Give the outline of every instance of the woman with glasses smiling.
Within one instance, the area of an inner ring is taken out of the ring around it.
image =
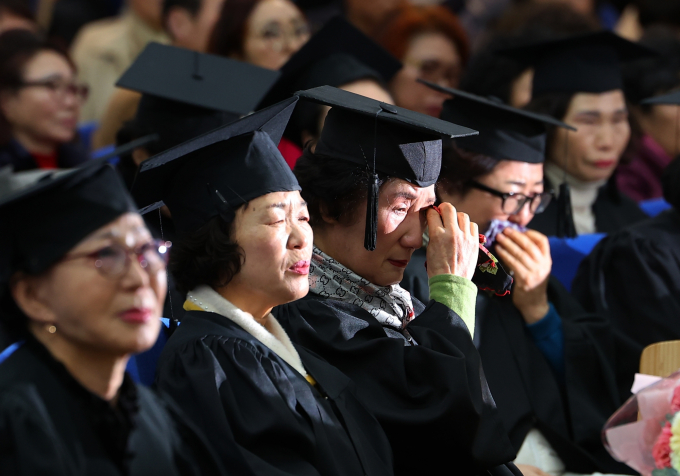
[[[565,473],[621,473],[627,470],[608,456],[600,441],[600,429],[618,404],[610,359],[612,343],[609,328],[603,319],[585,312],[551,274],[552,264],[547,236],[525,228],[535,215],[541,213],[551,201],[551,192],[544,190],[543,171],[547,125],[564,128],[569,126],[550,117],[527,112],[461,91],[433,87],[456,96],[445,102],[442,118],[478,129],[480,136],[458,139],[443,153],[442,168],[437,187],[438,198],[464,212],[486,232],[492,251],[514,275],[514,285],[510,296],[497,296],[490,292],[480,292],[476,300],[474,337],[496,405],[518,456],[515,462],[526,476]],[[403,285],[417,296],[427,296],[427,276],[423,264],[425,252],[418,250],[406,271]]]
[[[105,164],[93,163],[57,178],[46,179],[0,204],[0,323],[17,341],[2,353],[0,368],[0,475],[180,475],[225,474],[202,438],[176,412],[173,406],[132,381],[124,369],[131,354],[148,350],[157,339],[165,290],[167,245],[153,240],[114,169]]]
[[[37,169],[71,168],[87,160],[86,152],[78,144],[74,143],[80,108],[87,96],[88,88],[76,82],[76,73],[74,64],[65,52],[31,32],[23,30],[13,30],[0,35],[0,166],[12,165],[14,171]]]

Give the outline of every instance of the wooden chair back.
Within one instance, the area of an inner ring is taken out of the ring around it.
[[[666,377],[680,369],[680,340],[674,340],[661,342],[649,345],[643,350],[640,361],[640,373],[649,375],[653,375],[661,377]]]

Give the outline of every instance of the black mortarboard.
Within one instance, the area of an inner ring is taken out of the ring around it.
[[[403,108],[384,103],[329,86],[322,86],[310,90],[296,92],[298,96],[331,107],[315,150],[317,154],[351,162],[364,166],[374,175],[369,186],[365,248],[369,250],[374,249],[377,236],[377,222],[378,172],[407,181],[419,187],[426,187],[435,183],[439,176],[441,165],[441,137],[454,138],[475,135],[477,131]]]
[[[297,91],[327,85],[338,87],[357,80],[369,78],[386,83],[402,68],[401,62],[340,15],[332,19],[299,50],[288,61],[281,69],[281,76],[261,103],[260,107],[275,103],[288,97]]]
[[[143,162],[133,187],[133,192],[139,204],[145,207],[141,213],[146,213],[164,204],[170,209],[177,232],[181,236],[196,230],[216,216],[220,216],[226,221],[231,221],[237,208],[250,200],[271,192],[300,190],[297,180],[276,147],[298,99],[293,97],[177,146]]]
[[[2,232],[0,239],[0,282],[4,283],[15,271],[23,271],[30,274],[39,274],[57,261],[89,234],[114,220],[124,213],[136,211],[136,207],[116,171],[104,161],[96,160],[70,172],[43,178],[33,185],[9,196],[4,197],[0,203],[0,228]]]
[[[648,98],[642,101],[641,104],[657,104],[676,105],[680,105],[680,91],[675,91],[661,95]]]
[[[264,95],[280,76],[279,72],[255,66],[251,64],[223,57],[151,42],[142,52],[117,82],[116,86],[190,105],[242,115],[253,111]]]
[[[235,120],[254,110],[262,98],[278,78],[281,73],[235,60],[157,43],[150,43],[117,82],[117,86],[143,93],[132,126],[141,135],[159,133],[159,140],[148,148],[151,153],[157,153]]]
[[[498,99],[486,98],[452,88],[447,88],[422,80],[418,81],[438,91],[450,94],[454,97],[445,101],[440,119],[456,123],[463,123],[472,128],[479,130],[479,135],[461,139],[458,144],[461,148],[498,159],[535,163],[543,163],[545,159],[545,149],[547,133],[546,126],[551,125],[572,130],[576,129],[550,116],[531,112],[509,106]]]
[[[600,93],[623,88],[620,64],[625,61],[641,58],[654,54],[653,50],[629,41],[613,33],[606,31],[590,33],[505,49],[497,50],[502,54],[516,59],[534,68],[533,89],[533,96],[549,92],[584,93]]]

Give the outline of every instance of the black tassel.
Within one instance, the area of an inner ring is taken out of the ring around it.
[[[573,219],[573,213],[572,209],[569,185],[564,181],[559,187],[557,223],[557,237],[564,238],[573,238],[577,236]]]
[[[369,180],[367,200],[367,206],[365,230],[365,238],[364,245],[365,249],[371,251],[375,250],[377,241],[378,212],[379,190],[379,180],[378,175],[374,173]]]

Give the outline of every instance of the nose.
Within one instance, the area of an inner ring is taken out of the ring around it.
[[[522,226],[526,226],[533,219],[534,215],[530,209],[530,202],[527,201],[518,212],[514,214],[509,216],[508,221],[515,223]]]
[[[409,211],[407,216],[401,224],[394,232],[401,232],[402,234],[399,241],[402,246],[406,248],[417,249],[422,246],[422,238],[426,225],[426,221],[422,219],[421,212],[419,211]]]
[[[599,128],[597,136],[597,146],[601,149],[607,150],[612,148],[614,143],[615,132],[613,126],[609,124],[605,124]]]
[[[291,227],[291,231],[288,238],[287,247],[290,249],[303,249],[309,246],[313,239],[313,233],[311,228],[305,221],[304,224],[296,223]]]
[[[132,257],[128,256],[130,261],[126,273],[121,281],[126,288],[134,290],[143,287],[149,286],[151,281],[151,275],[143,266],[139,258],[134,255]]]

